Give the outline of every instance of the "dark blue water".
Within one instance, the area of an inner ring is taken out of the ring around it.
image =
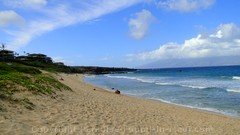
[[[114,74],[108,75],[90,76],[85,78],[85,81],[101,87],[109,89],[113,88],[120,89],[122,93],[143,98],[153,99],[169,103],[195,108],[212,111],[228,115],[240,117],[240,66],[230,66],[228,67],[215,67],[193,68],[185,68],[163,69],[153,69],[137,70],[139,71],[123,74]]]

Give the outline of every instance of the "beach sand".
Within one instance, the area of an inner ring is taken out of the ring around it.
[[[111,135],[118,134],[151,134],[155,135],[160,134],[167,134],[171,135],[178,134],[200,134],[215,135],[213,134],[223,135],[227,134],[232,135],[240,134],[240,120],[236,118],[232,118],[227,116],[178,106],[150,100],[136,98],[123,95],[119,95],[90,85],[83,82],[83,75],[74,75],[60,74],[56,77],[58,78],[62,77],[64,79],[63,83],[71,87],[73,91],[62,91],[51,97],[46,95],[38,96],[34,96],[30,93],[25,92],[24,95],[29,97],[29,98],[36,106],[34,110],[28,110],[23,107],[17,105],[13,107],[9,103],[4,103],[4,106],[9,110],[6,112],[0,112],[0,134],[24,135],[33,134],[51,134],[55,135],[64,134],[77,134],[81,135],[90,134],[107,134]]]

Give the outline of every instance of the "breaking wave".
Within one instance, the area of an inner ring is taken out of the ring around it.
[[[233,76],[232,79],[235,80],[240,80],[240,77],[238,76]]]
[[[187,85],[172,83],[162,82],[158,82],[154,80],[146,79],[141,78],[137,77],[121,76],[117,76],[105,75],[107,77],[111,78],[124,79],[128,79],[135,80],[145,83],[152,83],[157,85],[166,86],[177,86],[190,88],[197,89],[206,89],[211,87],[196,86],[192,85]]]

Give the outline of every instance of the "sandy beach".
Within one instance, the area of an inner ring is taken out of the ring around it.
[[[70,75],[64,74],[59,74],[55,77],[64,79],[63,83],[71,87],[73,91],[61,91],[52,96],[48,96],[44,95],[34,96],[30,93],[26,92],[19,96],[28,96],[29,98],[36,106],[34,110],[28,110],[20,106],[12,106],[8,103],[4,103],[4,106],[9,110],[6,112],[0,112],[0,128],[1,134],[21,135],[36,134],[50,134],[55,135],[64,134],[77,134],[81,135],[88,134],[107,134],[111,135],[116,134],[151,134],[155,135],[160,134],[167,134],[171,135],[184,134],[198,134],[235,135],[240,134],[240,119],[230,117],[218,114],[168,104],[155,101],[136,98],[123,95],[119,95],[85,83],[83,81],[83,75],[78,75],[74,74]]]

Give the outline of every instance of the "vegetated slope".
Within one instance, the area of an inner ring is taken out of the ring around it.
[[[73,73],[91,74],[104,74],[119,73],[123,73],[136,71],[136,69],[125,68],[107,67],[88,66],[73,66],[59,65],[52,63],[45,63],[37,61],[26,61],[12,60],[16,63],[22,64],[28,66],[36,67],[40,69],[52,72],[56,72]]]
[[[70,88],[60,82],[48,73],[44,73],[38,69],[34,67],[24,65],[16,63],[10,63],[0,62],[0,111],[5,111],[4,107],[3,102],[9,102],[12,104],[19,104],[23,105],[28,109],[34,109],[34,104],[31,103],[27,97],[19,97],[14,95],[25,92],[29,92],[33,94],[38,94],[47,96],[55,93],[55,91],[60,90],[70,90]]]

